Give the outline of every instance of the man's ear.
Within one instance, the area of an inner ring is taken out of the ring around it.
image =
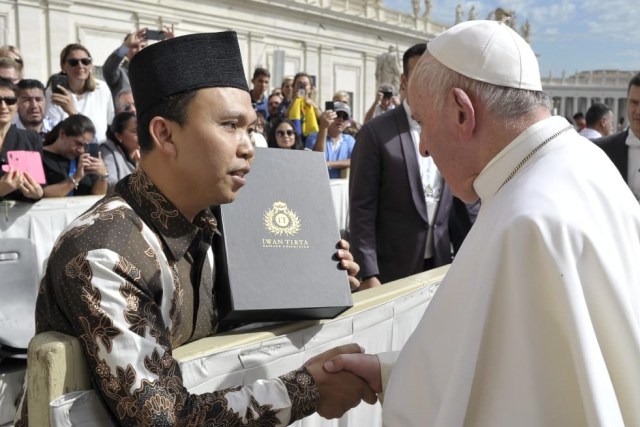
[[[475,110],[471,100],[465,91],[459,88],[451,88],[449,96],[456,114],[456,121],[455,125],[457,132],[461,139],[470,139],[472,136],[476,126],[475,121]]]
[[[172,136],[172,131],[175,124],[172,122],[160,116],[156,116],[150,121],[149,128],[150,135],[156,149],[163,153],[172,156],[176,156],[177,152]]]

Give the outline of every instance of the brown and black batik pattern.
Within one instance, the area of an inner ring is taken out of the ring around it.
[[[217,228],[216,221],[210,211],[202,211],[192,224],[157,190],[142,170],[138,170],[118,184],[113,195],[106,197],[72,223],[57,242],[49,260],[40,288],[36,310],[37,332],[53,330],[78,337],[84,350],[94,383],[116,421],[124,425],[168,425],[263,426],[286,425],[315,411],[318,400],[318,392],[313,379],[305,368],[268,381],[260,381],[245,388],[236,387],[217,392],[198,395],[188,393],[183,384],[180,369],[172,354],[172,349],[201,335],[214,333],[217,325],[213,295],[212,255],[205,258],[201,282],[195,286],[192,282],[194,264],[190,255],[196,246],[210,255],[211,243]],[[211,297],[194,299],[194,292]]]

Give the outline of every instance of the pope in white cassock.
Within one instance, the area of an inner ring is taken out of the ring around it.
[[[599,148],[577,134],[564,118],[551,116],[548,99],[542,91],[537,60],[529,45],[507,25],[494,21],[471,21],[458,24],[431,41],[412,75],[409,86],[409,102],[415,119],[422,125],[420,153],[431,156],[456,195],[468,203],[480,197],[481,207],[477,220],[411,338],[399,354],[342,355],[325,364],[326,371],[351,370],[367,379],[376,391],[384,391],[383,418],[386,426],[640,426],[640,207],[613,164]]]

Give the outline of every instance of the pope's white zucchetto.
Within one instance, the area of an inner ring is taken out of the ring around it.
[[[429,42],[427,48],[430,54],[443,65],[469,78],[495,85],[535,91],[542,91],[538,61],[533,51],[527,42],[516,32],[506,24],[498,21],[480,20],[473,20],[458,24],[445,31]]]

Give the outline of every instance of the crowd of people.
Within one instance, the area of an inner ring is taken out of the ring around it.
[[[133,57],[148,44],[146,28],[126,35],[122,44],[109,55],[102,68],[104,80],[96,79],[93,70],[93,59],[87,47],[77,43],[68,44],[60,53],[60,71],[49,78],[46,85],[36,79],[24,78],[25,70],[20,50],[13,46],[0,47],[0,77],[3,81],[0,91],[6,94],[3,106],[2,164],[7,164],[7,152],[17,150],[39,151],[47,182],[35,182],[29,171],[18,170],[10,166],[0,173],[0,197],[9,200],[36,201],[43,197],[55,197],[92,194],[105,194],[113,190],[115,183],[134,170],[140,157],[137,135],[136,107],[128,75],[128,66]],[[332,104],[322,111],[316,102],[316,90],[313,77],[303,71],[283,79],[282,84],[269,92],[272,77],[267,69],[259,67],[254,70],[250,94],[257,119],[251,129],[254,146],[306,150],[324,152],[330,178],[346,177],[356,136],[360,126],[352,117],[348,92],[339,91],[334,95]],[[88,121],[92,124],[90,130],[81,134],[68,134],[66,130]],[[173,28],[164,27],[162,40],[174,38]],[[296,135],[287,132],[286,126],[291,126]],[[91,144],[98,144],[99,148],[94,150]]]
[[[94,385],[113,418],[124,425],[163,424],[286,425],[313,413],[337,418],[362,401],[372,403],[384,396],[383,417],[386,425],[418,426],[509,425],[640,425],[640,357],[640,207],[638,203],[640,180],[640,73],[628,85],[628,128],[612,138],[613,116],[599,104],[585,114],[586,127],[606,138],[590,143],[568,120],[552,115],[548,96],[543,92],[536,56],[524,39],[502,22],[477,20],[458,24],[429,42],[415,45],[406,50],[398,89],[382,84],[363,127],[354,122],[348,93],[339,90],[323,110],[317,105],[312,75],[300,71],[269,94],[270,71],[257,67],[248,87],[236,34],[232,31],[173,37],[173,28],[165,28],[164,40],[147,47],[146,29],[128,35],[110,58],[104,82],[93,79],[89,50],[75,43],[61,51],[62,74],[52,76],[46,89],[31,80],[0,78],[0,124],[3,134],[3,157],[8,147],[41,151],[47,183],[10,169],[0,180],[3,196],[28,199],[79,194],[109,194],[67,228],[51,253],[39,291],[36,314],[38,332],[55,331],[80,338]],[[350,173],[350,226],[352,245],[341,239],[336,253],[328,254],[347,272],[352,290],[380,286],[395,279],[446,264],[452,265],[413,335],[401,351],[374,355],[354,344],[337,347],[308,360],[300,368],[276,378],[199,395],[187,392],[172,349],[219,331],[213,292],[221,237],[214,207],[233,202],[244,184],[257,145],[324,152],[330,178]],[[28,423],[28,403],[23,399],[18,425]],[[23,97],[28,109],[14,117]]]

